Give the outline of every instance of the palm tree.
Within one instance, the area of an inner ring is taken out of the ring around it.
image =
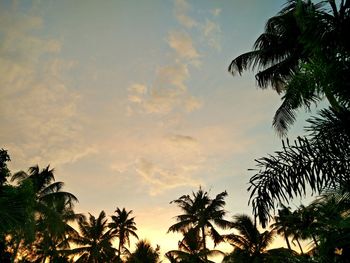
[[[330,189],[328,189],[305,209],[312,210],[317,226],[312,228],[319,241],[318,245],[315,249],[320,258],[326,262],[348,262],[350,255],[350,192],[349,183],[347,186],[337,187]],[[306,233],[311,232],[306,228]],[[336,251],[341,251],[341,253],[336,253]]]
[[[348,70],[350,66],[349,59],[350,55],[349,40],[345,37],[350,21],[349,11],[350,5],[349,1],[341,1],[338,8],[334,0],[328,0],[330,11],[325,8],[325,1],[315,4],[308,0],[289,0],[284,8],[275,16],[269,19],[265,26],[265,32],[259,36],[254,45],[252,51],[243,54],[234,59],[229,66],[229,71],[234,75],[250,68],[259,70],[255,76],[259,87],[264,88],[271,86],[279,93],[284,93],[282,104],[274,116],[273,125],[280,134],[284,135],[289,125],[295,121],[295,110],[303,106],[310,107],[311,103],[318,101],[325,95],[333,109],[337,111],[349,104],[350,99]]]
[[[300,237],[304,240],[311,239],[315,248],[318,248],[318,240],[316,234],[318,232],[319,224],[317,217],[318,217],[318,212],[316,208],[311,205],[307,206],[301,205],[300,206],[295,212],[295,213],[299,219],[299,225],[294,227],[299,228],[299,233]]]
[[[111,230],[111,234],[117,236],[119,240],[118,253],[118,263],[121,259],[122,250],[125,249],[125,245],[126,243],[129,247],[130,246],[130,242],[129,235],[133,236],[138,239],[138,237],[135,231],[137,230],[135,220],[134,222],[134,217],[129,218],[133,210],[127,211],[126,211],[124,207],[121,211],[118,207],[115,211],[117,213],[116,217],[115,215],[111,216],[113,222],[109,223],[109,227]]]
[[[75,237],[71,237],[70,240],[78,246],[77,248],[70,250],[70,254],[80,255],[76,262],[93,263],[98,263],[111,262],[115,257],[116,249],[112,247],[112,243],[113,235],[111,235],[111,231],[108,227],[106,216],[104,211],[101,211],[97,218],[90,214],[88,222],[85,218],[81,218],[78,223],[80,234],[80,236]]]
[[[9,184],[8,179],[11,175],[11,173],[6,164],[10,161],[10,157],[5,149],[0,149],[0,234],[1,236],[8,233],[10,231],[28,226],[30,222],[34,221],[33,210],[34,196],[33,192],[33,188],[31,182],[22,182],[16,186]]]
[[[285,207],[287,206],[282,205],[282,208],[278,210],[278,215],[274,217],[275,223],[274,222],[271,226],[272,230],[276,231],[277,234],[282,235],[285,239],[288,249],[291,250],[291,246],[288,238],[291,234],[290,224],[289,223],[288,219],[290,218],[291,214],[290,207]]]
[[[126,262],[129,263],[158,263],[160,262],[159,257],[160,259],[160,248],[158,245],[154,250],[151,245],[147,240],[141,240],[136,243],[136,248],[134,252],[129,255]]]
[[[53,206],[47,209],[37,220],[36,224],[37,233],[35,242],[34,242],[36,258],[44,263],[47,258],[51,262],[55,262],[58,260],[63,258],[68,253],[70,246],[69,240],[79,236],[78,232],[71,226],[69,224],[85,217],[81,214],[76,214],[71,207],[67,207],[64,200],[56,200]]]
[[[183,233],[184,237],[180,242],[179,240],[178,246],[179,250],[173,250],[166,252],[166,258],[174,260],[174,262],[193,263],[199,263],[212,262],[210,261],[206,261],[206,256],[210,256],[223,255],[223,252],[216,250],[204,250],[203,243],[201,242],[201,238],[198,231],[192,228]]]
[[[223,229],[230,227],[230,222],[224,219],[226,212],[223,208],[225,204],[224,198],[228,195],[226,191],[219,194],[213,199],[210,198],[208,192],[204,192],[200,187],[196,193],[192,192],[192,197],[189,195],[184,195],[177,199],[171,202],[177,204],[183,212],[183,214],[176,216],[177,223],[176,223],[169,228],[168,232],[185,232],[192,228],[193,228],[200,232],[204,251],[207,251],[206,240],[206,236],[208,233],[213,240],[215,245],[224,240],[215,228],[216,225]],[[208,261],[207,256],[205,253],[205,260]]]
[[[74,195],[68,192],[62,191],[64,184],[63,182],[55,182],[54,172],[55,171],[48,166],[42,170],[37,166],[29,167],[29,173],[21,172],[15,173],[10,180],[17,182],[18,186],[30,184],[33,192],[33,197],[32,212],[35,218],[29,225],[35,225],[35,229],[32,229],[33,235],[35,230],[35,239],[34,246],[31,246],[30,249],[39,250],[34,254],[45,260],[46,257],[52,257],[52,253],[56,254],[57,247],[64,248],[69,244],[67,242],[63,242],[67,233],[72,233],[72,229],[67,223],[77,218],[73,211],[74,203],[78,201]],[[17,251],[24,242],[26,233],[25,229],[16,229],[13,236],[17,243],[13,257],[16,258]],[[54,245],[53,240],[58,243]]]
[[[300,241],[304,237],[305,237],[303,233],[304,230],[303,227],[304,226],[306,222],[303,222],[303,218],[302,218],[300,213],[299,210],[294,210],[289,219],[291,225],[292,225],[291,229],[292,237],[293,235],[292,241],[295,246],[294,240],[296,242],[298,246],[301,253],[302,254],[304,254],[303,248],[302,247]]]
[[[294,211],[291,211],[290,207],[287,207],[281,204],[282,208],[278,210],[278,216],[274,216],[275,222],[271,226],[276,232],[284,237],[287,244],[288,249],[291,250],[290,242],[288,238],[292,236],[292,241],[293,245],[295,240],[297,244],[302,255],[304,252],[299,239],[306,240],[311,236],[316,244],[317,246],[317,242],[314,236],[310,230],[313,223],[313,219],[310,212],[306,210],[306,208],[301,204],[300,208]]]
[[[272,243],[274,236],[274,232],[266,230],[262,233],[260,233],[252,219],[246,215],[242,214],[234,216],[234,220],[231,225],[234,229],[238,231],[238,234],[233,233],[225,236],[228,241],[234,248],[233,252],[224,259],[224,263],[225,262],[265,262],[263,261],[267,254],[267,247]]]
[[[32,239],[34,235],[33,231],[34,227],[34,218],[33,209],[34,197],[32,184],[29,182],[25,182],[17,186],[10,185],[8,182],[8,177],[10,177],[11,173],[6,164],[10,161],[10,157],[5,149],[0,149],[0,262],[11,262],[11,257],[13,261],[13,254],[17,253],[19,243],[17,240],[18,234],[20,231],[21,237],[25,236],[28,239]],[[12,249],[13,253],[8,252],[10,246]],[[7,239],[11,234],[11,240]]]
[[[0,186],[0,254],[0,262],[14,262],[19,249],[23,244],[27,244],[33,241],[35,236],[35,227],[34,206],[35,200],[32,186],[30,182],[24,182],[18,186],[6,185]],[[8,252],[12,250],[12,254]],[[7,261],[8,258],[11,261]]]
[[[39,165],[38,167],[37,165],[29,168],[29,174],[22,171],[16,173],[12,176],[11,181],[23,182],[24,180],[28,180],[32,182],[38,204],[38,210],[40,210],[40,205],[44,204],[49,207],[52,204],[58,199],[65,200],[67,205],[73,207],[74,203],[79,201],[73,194],[68,192],[62,191],[64,183],[59,181],[55,183],[54,169],[50,169],[50,165],[40,171]]]

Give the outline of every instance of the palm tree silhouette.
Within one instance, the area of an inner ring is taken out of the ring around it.
[[[80,247],[75,248],[70,251],[70,254],[80,255],[76,262],[97,263],[112,262],[113,259],[114,261],[116,249],[112,247],[112,243],[113,235],[111,235],[111,231],[108,227],[107,219],[104,211],[101,211],[97,218],[90,214],[88,222],[85,218],[81,218],[78,223],[80,235],[76,237],[71,238],[72,242]]]
[[[149,242],[149,241],[145,240],[141,240],[136,243],[136,248],[134,252],[130,254],[129,255],[126,261],[128,263],[159,263],[160,261],[160,247],[158,246],[154,249]]]
[[[305,228],[306,235],[312,231],[316,235],[319,242],[315,249],[321,257],[323,257],[325,261],[330,262],[348,262],[350,257],[350,216],[349,218],[350,210],[350,189],[349,184],[339,187],[335,187],[328,189],[319,197],[304,209],[313,211],[314,221],[309,227],[312,229]],[[341,251],[341,253],[336,253],[336,251]]]
[[[223,237],[218,232],[215,228],[216,225],[223,229],[230,227],[230,222],[224,219],[226,212],[223,208],[225,204],[224,198],[228,195],[226,191],[219,194],[213,199],[210,198],[208,192],[204,192],[200,187],[196,193],[192,192],[192,196],[188,195],[184,195],[170,203],[176,203],[184,213],[175,217],[178,222],[173,225],[169,228],[168,232],[185,232],[192,228],[201,233],[202,242],[204,251],[207,251],[206,240],[207,233],[213,240],[215,245],[223,241]],[[207,256],[205,253],[205,260],[208,261]]]
[[[16,173],[12,176],[11,181],[17,181],[19,184],[25,180],[30,180],[33,185],[34,191],[35,192],[38,206],[37,209],[40,210],[42,205],[49,206],[57,200],[64,200],[67,205],[73,207],[74,203],[79,201],[73,194],[68,192],[62,191],[64,183],[59,181],[55,183],[54,169],[50,169],[50,165],[41,170],[37,165],[29,168],[29,174],[22,171]]]
[[[204,250],[203,243],[199,234],[198,230],[192,228],[183,233],[184,237],[178,244],[178,250],[171,250],[166,253],[166,257],[171,260],[172,258],[176,262],[191,262],[198,263],[213,262],[211,261],[206,261],[206,256],[224,255],[222,251],[216,250]]]
[[[278,215],[274,217],[275,224],[274,222],[271,226],[271,228],[278,234],[283,236],[286,242],[288,249],[291,250],[291,246],[289,241],[289,237],[292,235],[291,231],[290,222],[290,218],[292,213],[290,209],[290,207],[286,207],[285,205],[281,205],[282,207],[278,211]]]
[[[238,234],[229,234],[225,236],[226,240],[232,245],[234,249],[232,253],[225,257],[224,262],[265,262],[264,258],[267,254],[267,247],[272,243],[274,236],[273,231],[269,231],[267,230],[262,233],[260,233],[252,219],[246,215],[243,214],[234,216],[234,220],[230,226],[238,231]]]
[[[283,93],[283,101],[276,113],[273,120],[273,125],[281,135],[285,135],[288,128],[296,119],[296,110],[303,106],[309,108],[311,104],[320,100],[325,96],[334,110],[338,111],[344,106],[349,106],[350,95],[349,88],[349,77],[347,73],[349,69],[350,45],[348,38],[346,37],[350,19],[349,13],[350,7],[349,1],[341,1],[338,7],[334,0],[322,1],[316,4],[310,1],[298,0],[290,0],[278,14],[268,20],[265,26],[265,30],[254,43],[253,50],[236,57],[229,66],[229,71],[234,75],[249,69],[259,69],[255,76],[259,87],[264,88],[271,86],[279,93]],[[325,2],[329,2],[330,10],[325,7]]]
[[[33,222],[28,222],[29,224],[35,224],[35,240],[34,244],[38,253],[36,253],[38,257],[44,260],[48,257],[50,258],[54,255],[59,255],[58,248],[67,248],[68,244],[66,236],[69,233],[73,234],[74,230],[68,224],[69,221],[76,220],[79,216],[73,212],[74,203],[78,201],[74,195],[68,192],[62,191],[64,184],[63,182],[55,182],[54,172],[55,171],[48,166],[42,170],[37,166],[29,167],[29,173],[21,172],[15,173],[10,180],[17,182],[19,186],[30,182],[34,196],[34,202],[32,207],[35,219]],[[17,234],[19,234],[17,242],[18,242],[14,253],[14,258],[16,257],[16,253],[23,239],[24,239],[25,231],[18,229]]]
[[[111,230],[111,234],[117,236],[119,240],[118,253],[118,262],[120,262],[121,258],[122,251],[123,249],[127,249],[125,246],[126,243],[129,247],[130,246],[130,242],[129,235],[133,236],[138,239],[138,237],[135,231],[137,230],[136,224],[134,220],[134,217],[130,217],[132,210],[128,211],[126,211],[124,207],[121,211],[118,207],[115,211],[116,215],[111,216],[112,221],[113,222],[109,223],[109,227]]]
[[[313,117],[308,120],[309,126],[306,128],[308,133],[304,138],[298,137],[292,144],[288,140],[282,141],[283,149],[269,156],[260,158],[256,160],[257,168],[253,170],[257,173],[250,180],[250,185],[248,189],[250,192],[250,198],[249,203],[252,204],[254,215],[259,218],[260,222],[264,228],[271,217],[270,212],[274,209],[277,204],[282,202],[288,204],[292,198],[305,196],[310,188],[311,193],[320,193],[325,189],[331,186],[338,186],[348,184],[350,176],[350,160],[348,157],[350,154],[350,129],[348,124],[350,119],[350,111],[346,110],[339,113],[325,109],[320,112],[320,117]]]
[[[34,242],[37,258],[35,259],[43,262],[47,259],[51,262],[55,262],[69,254],[70,243],[70,239],[78,237],[78,232],[68,223],[71,223],[84,218],[82,214],[76,214],[71,207],[67,207],[64,200],[58,200],[37,219],[36,224],[37,233],[36,234],[36,241]]]

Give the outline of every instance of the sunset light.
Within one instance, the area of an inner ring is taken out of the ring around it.
[[[239,223],[250,224],[266,235],[274,227],[274,240],[261,250],[285,248],[277,251],[285,256],[304,254],[316,261],[294,261],[299,262],[334,262],[317,260],[318,249],[328,237],[318,232],[322,227],[295,235],[285,233],[282,224],[283,218],[301,211],[320,194],[336,189],[349,179],[349,87],[349,41],[333,32],[349,32],[350,1],[325,1],[321,7],[312,5],[321,1],[285,0],[142,0],[74,1],[0,0],[0,117],[1,181],[1,187],[11,187],[24,195],[36,187],[36,183],[25,183],[46,167],[45,173],[55,176],[45,183],[61,182],[49,191],[42,189],[24,203],[34,209],[30,215],[44,220],[43,207],[34,205],[41,198],[48,208],[63,209],[51,216],[69,223],[76,231],[81,231],[100,216],[106,219],[106,227],[112,222],[111,215],[120,216],[116,210],[132,211],[127,218],[134,217],[137,237],[130,235],[130,246],[120,242],[121,231],[111,226],[113,248],[94,261],[77,249],[84,243],[83,237],[69,232],[74,253],[62,244],[61,249],[66,261],[55,261],[54,256],[43,255],[42,262],[72,262],[82,255],[82,262],[134,262],[138,245],[140,240],[147,240],[163,262],[220,262],[230,253],[244,248],[236,244],[234,233],[244,235],[239,229]],[[0,220],[0,232],[8,241],[0,241],[0,253],[20,254],[29,260],[45,249],[42,239],[56,240],[54,235],[35,235],[25,244],[27,236],[16,236],[20,231],[9,223],[18,217],[7,219],[7,206],[16,211],[24,204],[5,200],[7,192],[0,187]],[[229,235],[215,241],[213,229],[181,206],[200,197],[201,192],[209,199],[201,204],[202,210],[215,205],[215,199],[224,201],[217,208],[222,218],[206,215],[221,235]],[[188,244],[191,233],[198,239],[196,250],[201,261],[186,261],[173,252]],[[344,7],[344,26],[339,29],[323,16]],[[342,141],[315,143],[302,140],[303,136],[328,136],[324,131],[334,132],[330,137]],[[327,120],[346,120],[340,124],[315,124],[310,132],[304,129],[311,126],[306,120],[312,116]],[[59,191],[73,194],[63,203],[46,200],[45,194]],[[340,244],[328,250],[341,259],[350,253],[350,243]],[[349,227],[349,205],[336,215]],[[279,28],[286,17],[306,26]],[[187,226],[173,226],[186,217],[176,217],[184,213],[192,214]],[[63,215],[64,207],[71,202],[70,215],[81,214],[72,221]],[[272,36],[274,29],[293,33],[285,38]],[[340,233],[350,242],[349,228],[329,231]],[[329,31],[321,40],[317,39],[322,24]],[[26,226],[40,224],[29,220],[29,213],[17,219],[27,220]],[[233,253],[224,262],[251,262],[238,260]],[[220,249],[223,253],[205,253],[206,249]],[[287,137],[291,146],[300,135],[296,148],[288,148]],[[303,145],[314,153],[304,157]],[[24,246],[35,240],[42,242],[30,248]],[[271,66],[275,72],[267,74],[264,70]],[[279,14],[281,19],[274,21],[268,20]],[[258,53],[239,56],[253,50]],[[298,163],[302,158],[312,163]],[[38,170],[27,170],[38,165]],[[6,172],[7,166],[14,179]]]

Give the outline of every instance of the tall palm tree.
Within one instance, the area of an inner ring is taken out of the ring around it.
[[[135,231],[137,230],[136,224],[134,220],[136,218],[130,216],[132,212],[132,210],[128,211],[126,211],[124,207],[121,211],[118,207],[115,211],[116,215],[111,216],[112,221],[113,222],[109,223],[109,227],[111,230],[111,234],[117,236],[119,240],[118,253],[118,263],[121,259],[122,249],[126,249],[125,245],[126,243],[129,247],[130,245],[130,240],[129,236],[133,236],[138,239],[138,237]]]
[[[306,206],[300,205],[298,209],[294,210],[290,215],[289,218],[286,218],[286,223],[289,224],[293,238],[293,241],[296,241],[300,250],[303,254],[303,249],[299,241],[302,240],[306,241],[311,239],[313,244],[312,245],[313,247],[310,251],[314,250],[318,248],[318,241],[317,234],[322,223],[321,223],[325,219],[320,217],[320,211],[313,205]]]
[[[112,262],[113,259],[114,261],[116,249],[112,247],[112,242],[113,236],[108,228],[107,218],[104,211],[101,211],[97,218],[90,214],[88,222],[85,218],[81,218],[78,223],[80,235],[69,239],[79,247],[70,250],[70,254],[80,255],[76,262],[91,263],[97,263]]]
[[[316,218],[317,212],[312,206],[308,206],[300,205],[300,207],[293,212],[293,216],[297,219],[295,220],[294,221],[294,229],[296,229],[298,233],[297,236],[299,236],[302,240],[306,240],[311,239],[313,243],[313,246],[318,247],[318,243],[316,235],[318,227],[318,223]]]
[[[225,236],[228,241],[234,248],[233,252],[224,259],[224,262],[265,262],[264,259],[267,254],[267,250],[268,246],[272,243],[274,236],[273,231],[269,231],[267,230],[262,233],[260,233],[252,219],[246,215],[243,214],[234,216],[234,220],[231,227],[238,231],[238,234],[233,233]]]
[[[192,196],[188,195],[184,195],[170,203],[176,203],[184,213],[175,217],[177,222],[169,228],[168,232],[185,232],[191,228],[195,229],[201,233],[202,242],[204,251],[207,251],[206,240],[207,233],[213,240],[215,245],[223,241],[223,238],[216,229],[215,224],[221,228],[225,229],[230,226],[230,222],[224,219],[226,212],[223,208],[225,204],[224,198],[228,195],[226,191],[219,194],[213,199],[210,198],[208,192],[204,192],[200,187],[196,193],[192,192]],[[208,261],[207,256],[205,253],[205,260]]]
[[[183,233],[183,238],[178,244],[178,250],[172,250],[167,252],[165,256],[169,259],[173,259],[176,262],[181,262],[206,263],[205,255],[209,256],[224,255],[220,250],[204,250],[203,243],[201,242],[201,238],[198,231],[192,228]],[[207,261],[210,262],[212,261]]]
[[[65,237],[68,232],[72,233],[73,229],[67,224],[70,220],[76,219],[73,211],[74,203],[78,201],[76,197],[71,193],[63,191],[64,182],[55,182],[54,170],[48,166],[42,170],[37,166],[29,167],[29,173],[21,172],[15,173],[10,180],[17,182],[18,186],[30,183],[33,191],[33,199],[34,199],[32,212],[35,218],[35,241],[31,249],[38,249],[39,253],[34,253],[45,260],[46,257],[51,257],[52,253],[57,254],[56,251],[58,247],[63,248],[69,244],[66,242],[62,243],[62,241],[66,239]],[[14,254],[14,258],[16,258],[16,251],[23,242],[24,238],[24,233],[23,229],[17,229],[16,233],[13,233],[17,240],[17,245]],[[53,240],[57,242],[57,244],[53,244]]]
[[[298,246],[301,253],[302,254],[304,254],[304,252],[301,244],[300,241],[304,237],[303,232],[303,228],[302,228],[304,224],[303,219],[300,214],[299,210],[294,210],[289,219],[291,225],[292,225],[291,229],[292,237],[293,235],[292,241],[295,246],[294,240],[296,242]]]
[[[323,1],[315,4],[308,0],[288,0],[284,8],[278,14],[267,21],[264,33],[259,36],[254,45],[252,51],[243,54],[234,59],[229,66],[229,71],[234,75],[250,68],[257,68],[258,72],[255,76],[259,87],[264,88],[271,86],[279,93],[284,93],[282,104],[274,116],[273,125],[280,134],[284,135],[289,125],[295,121],[295,110],[303,106],[310,107],[311,103],[315,102],[326,96],[332,108],[337,111],[343,106],[349,106],[350,99],[348,70],[350,66],[349,60],[350,54],[349,41],[345,36],[350,24],[350,1],[341,1],[338,7],[334,0]],[[324,2],[328,2],[331,8],[327,9]]]
[[[276,231],[278,235],[282,235],[285,239],[288,249],[291,250],[290,242],[288,238],[290,237],[292,238],[292,242],[294,245],[294,240],[298,245],[299,249],[302,254],[304,253],[303,249],[301,245],[300,240],[305,240],[311,237],[317,246],[316,239],[311,230],[313,224],[314,218],[313,218],[310,210],[308,210],[302,205],[297,209],[293,211],[288,207],[281,204],[282,208],[278,210],[278,216],[274,217],[275,222],[271,225],[272,229]]]
[[[41,260],[43,263],[47,259],[51,262],[55,262],[60,259],[64,258],[70,248],[70,239],[79,237],[78,232],[68,223],[71,223],[85,218],[82,214],[76,214],[71,207],[67,206],[63,200],[56,200],[53,206],[49,208],[37,219],[36,226],[37,231],[36,238],[34,243],[37,260]]]
[[[278,215],[274,217],[274,221],[275,221],[271,226],[272,230],[276,231],[276,233],[283,236],[286,242],[288,249],[291,250],[291,246],[289,240],[289,238],[291,234],[291,230],[290,225],[288,219],[290,218],[291,214],[290,207],[285,207],[287,206],[282,205],[281,209],[278,210]]]
[[[158,246],[155,248],[152,247],[150,243],[146,240],[141,240],[136,243],[136,248],[134,252],[130,254],[129,255],[126,261],[126,263],[159,263],[160,261],[160,247]]]

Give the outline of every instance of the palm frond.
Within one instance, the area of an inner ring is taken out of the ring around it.
[[[256,160],[258,169],[254,169],[257,173],[250,179],[250,186],[248,189],[251,193],[249,202],[252,204],[254,213],[258,218],[264,227],[270,218],[270,211],[275,209],[276,203],[288,203],[290,199],[298,196],[302,196],[306,194],[306,186],[308,185],[313,193],[319,193],[326,187],[346,182],[350,176],[350,153],[349,136],[346,130],[344,130],[336,136],[330,136],[325,129],[324,133],[316,137],[312,136],[309,138],[299,138],[295,140],[294,144],[290,144],[288,140],[283,142],[283,151],[276,151],[274,155],[270,155]],[[319,121],[313,118],[313,125]],[[322,121],[320,125],[325,124]]]

